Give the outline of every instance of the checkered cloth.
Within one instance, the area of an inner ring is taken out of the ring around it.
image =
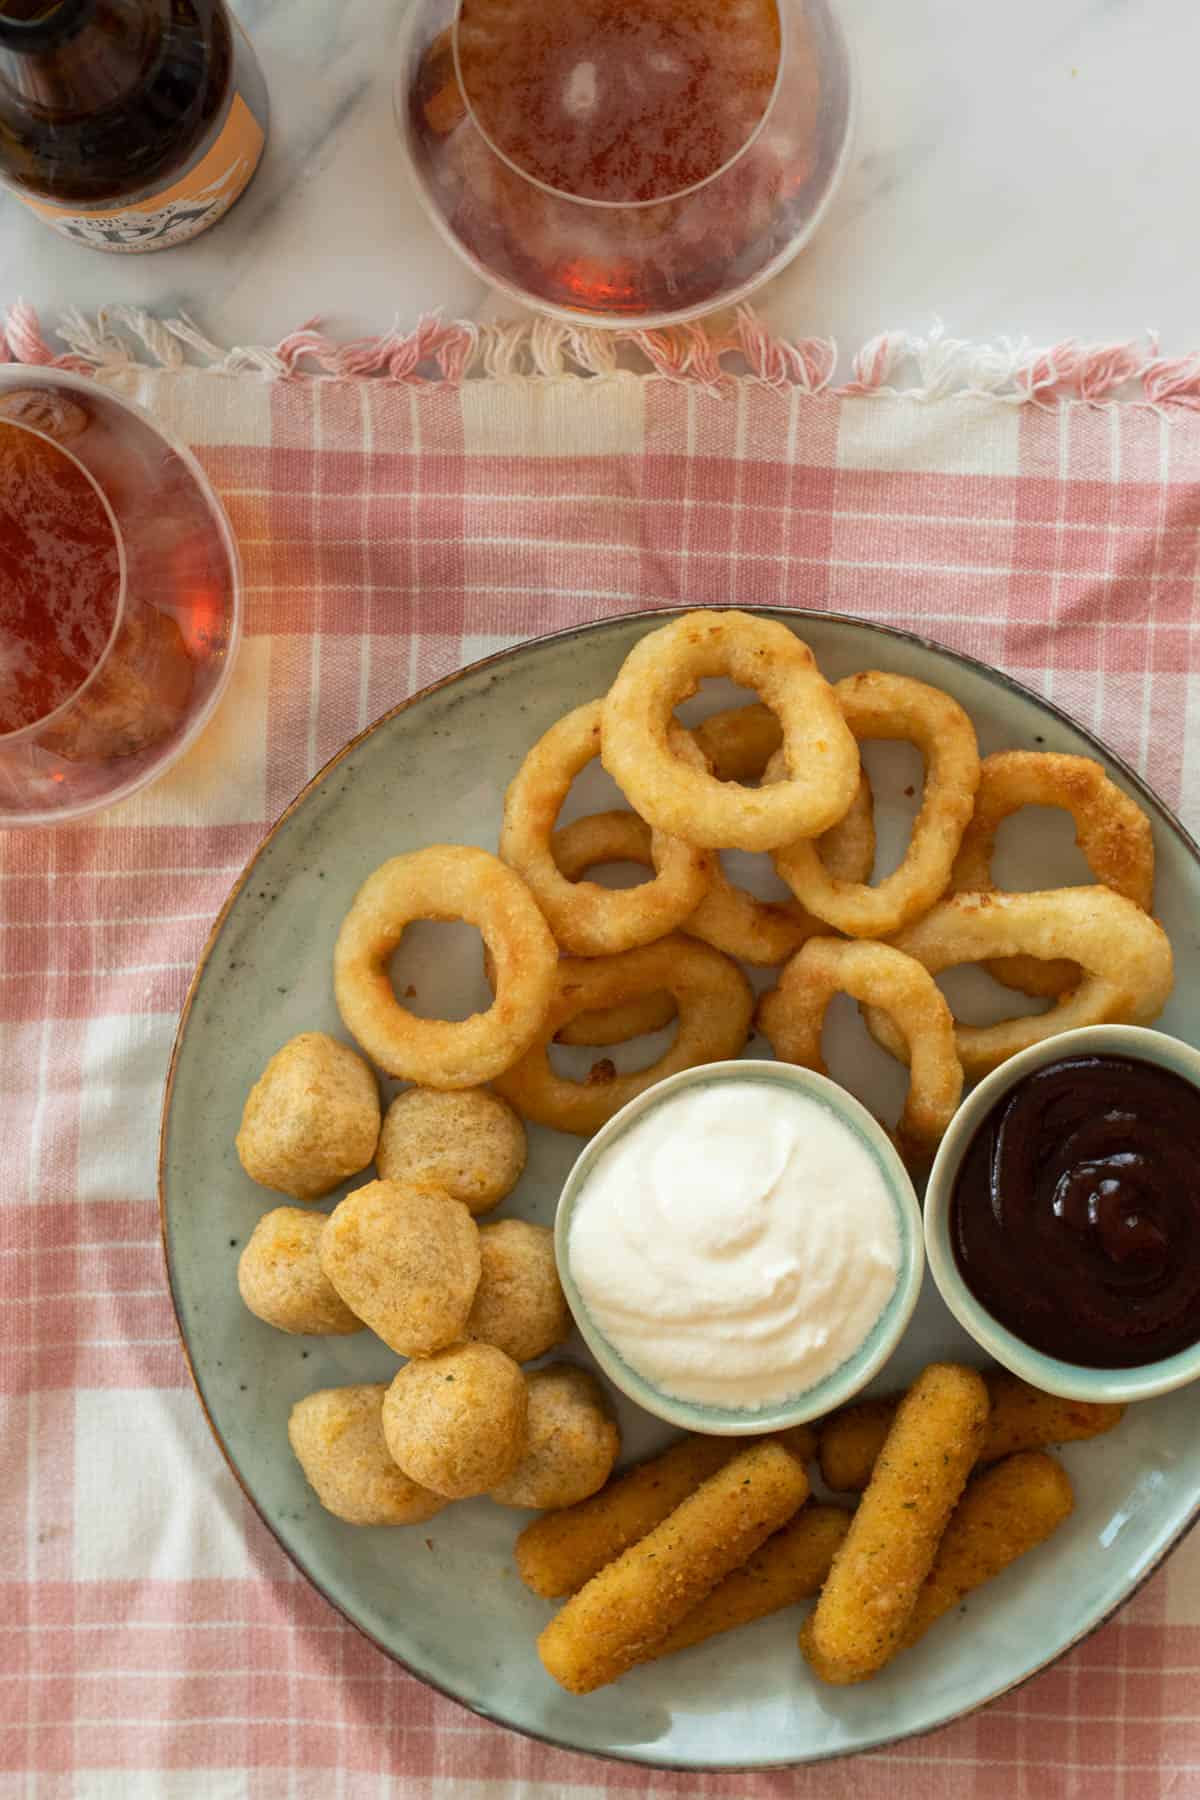
[[[512,641],[588,619],[685,600],[835,608],[914,628],[1005,668],[1081,718],[1145,772],[1194,830],[1200,827],[1200,621],[1196,615],[1200,417],[1183,406],[1012,403],[968,393],[937,401],[614,373],[599,378],[443,381],[270,379],[128,367],[104,375],[194,444],[227,503],[246,560],[246,642],[221,713],[184,763],[152,789],[89,824],[0,835],[0,1047],[2,1539],[0,1800],[147,1796],[596,1800],[605,1795],[1008,1800],[1200,1795],[1200,1533],[1115,1620],[1025,1689],[936,1735],[847,1763],[762,1776],[671,1776],[559,1753],[476,1719],[395,1667],[337,1617],[297,1574],[246,1504],[211,1440],[186,1376],[164,1280],[155,1198],[155,1127],[166,1060],[188,977],[215,910],[267,826],[312,772],[362,726],[423,684]]]

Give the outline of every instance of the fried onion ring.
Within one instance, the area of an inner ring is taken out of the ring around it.
[[[555,820],[575,776],[600,752],[602,700],[579,706],[548,729],[528,753],[506,793],[499,847],[500,857],[526,880],[561,947],[569,953],[584,956],[612,954],[654,941],[679,925],[695,909],[709,885],[712,858],[703,851],[664,833],[654,833],[650,844],[656,878],[631,889],[611,889],[592,882],[568,880],[555,861],[551,840]],[[699,773],[706,765],[686,733],[672,732],[672,755],[688,758]]]
[[[652,869],[651,830],[635,813],[613,810],[580,818],[555,832],[551,842],[553,858],[567,881],[575,881],[592,868],[626,861]],[[556,1041],[569,1045],[606,1047],[664,1028],[676,1015],[675,999],[665,991],[636,997],[620,1005],[593,1013],[583,1013],[562,1027]]]
[[[488,1081],[520,1058],[539,1034],[554,988],[559,956],[552,933],[521,877],[485,850],[463,846],[433,846],[387,860],[362,883],[339,931],[334,953],[334,993],[344,1024],[375,1063],[389,1074],[435,1088],[472,1087]],[[417,919],[464,920],[478,927],[492,956],[497,991],[492,1006],[459,1022],[420,1018],[399,1004],[391,984],[387,963],[408,925]]]
[[[1066,951],[1083,967],[1080,987],[1041,1015],[1012,1018],[990,1026],[955,1025],[959,1057],[968,1080],[979,1079],[1015,1053],[1065,1030],[1101,1023],[1149,1024],[1159,1015],[1172,987],[1173,962],[1170,942],[1162,928],[1130,900],[1098,885],[1032,892],[963,893],[939,903],[926,917],[892,939],[893,946],[918,960],[933,974],[960,964],[986,961],[994,954],[1027,954],[1046,961]],[[908,1047],[887,1016],[871,1006],[865,1014],[870,1031],[883,1047],[907,1063]]]
[[[732,882],[722,868],[718,868],[708,894],[681,929],[689,935],[728,955],[758,967],[770,967],[780,965],[815,934],[828,929],[793,900],[764,901]]]
[[[751,965],[769,967],[783,962],[814,935],[827,935],[828,927],[796,902],[764,902],[731,882],[717,859],[708,893],[682,928],[689,934]],[[769,783],[786,778],[779,723],[766,706],[754,705],[712,715],[692,733],[721,781],[759,779]],[[846,881],[866,880],[873,868],[875,849],[872,794],[864,769],[850,811],[818,841],[825,864]]]
[[[708,762],[712,773],[718,781],[743,783],[760,779],[772,757],[781,749],[783,740],[782,727],[772,710],[760,702],[721,711],[710,715],[693,728],[693,736]]]
[[[781,964],[813,935],[827,934],[827,926],[804,911],[794,899],[783,903],[763,901],[731,882],[714,853],[712,882],[699,906],[680,927],[686,933],[735,958],[759,967]],[[572,880],[575,871],[604,862],[626,861],[651,868],[651,830],[635,813],[616,811],[582,818],[554,835],[554,857]],[[644,1031],[658,1030],[675,1015],[674,1002],[665,996],[649,996],[602,1015],[583,1015],[559,1032],[558,1042],[599,1046],[621,1042]],[[864,854],[873,862],[873,834],[870,789],[861,787],[850,813],[821,840],[842,866],[851,858],[858,867]],[[843,842],[849,847],[849,858],[838,849]]]
[[[1150,911],[1154,880],[1154,849],[1151,823],[1134,800],[1108,778],[1100,765],[1089,758],[1049,752],[1005,751],[984,758],[974,812],[962,841],[951,876],[950,892],[996,890],[990,871],[998,828],[1006,817],[1028,805],[1062,808],[1070,814],[1076,829],[1076,841],[1097,881]],[[1058,997],[1077,986],[1082,976],[1078,965],[1069,961],[1040,962],[1029,956],[989,959],[987,969],[1000,983],[1034,996]]]
[[[758,703],[711,714],[693,729],[692,735],[708,761],[711,772],[721,781],[746,782],[758,779],[770,784],[787,778],[786,762],[782,752],[782,729],[770,708]],[[873,815],[873,800],[868,773],[861,768],[859,784],[848,813],[818,839],[822,859],[832,875],[843,881],[867,882],[873,867],[876,848]]]
[[[963,1083],[951,1010],[933,978],[919,962],[888,946],[863,940],[849,942],[822,936],[811,939],[782,972],[777,986],[761,998],[756,1019],[779,1059],[827,1074],[821,1053],[822,1027],[829,1002],[838,991],[885,1011],[904,1038],[910,1053],[911,1072],[908,1096],[894,1137],[906,1161],[929,1162],[958,1105]]]
[[[774,966],[786,960],[812,936],[826,934],[827,926],[795,902],[765,902],[731,883],[716,856],[709,892],[682,928],[689,934],[732,956],[756,966]],[[743,782],[760,778],[769,783],[787,778],[780,724],[768,707],[756,704],[713,714],[694,729],[693,735],[719,780]],[[820,838],[821,854],[841,878],[848,880],[866,880],[874,863],[875,845],[871,789],[864,769],[849,813]]]
[[[805,908],[837,929],[853,937],[876,938],[889,935],[927,912],[946,890],[956,854],[972,814],[980,767],[975,731],[965,710],[950,696],[915,679],[879,671],[864,671],[839,681],[833,690],[855,740],[898,739],[914,743],[924,755],[927,772],[923,800],[906,854],[899,867],[876,886],[837,877],[825,864],[814,841],[802,839],[775,852],[776,868]]]
[[[814,840],[824,865],[832,877],[843,882],[867,881],[874,866],[876,847],[873,794],[868,773],[864,766],[860,772],[859,785],[849,810],[839,822]],[[785,770],[781,751],[769,760],[763,776],[764,783],[770,784],[784,778]],[[822,920],[820,935],[827,935],[829,930]],[[774,852],[771,857],[774,862],[781,852]]]
[[[653,826],[706,848],[774,849],[801,836],[818,835],[843,817],[853,801],[859,775],[858,749],[809,647],[781,623],[732,609],[720,612],[698,610],[645,635],[627,656],[603,706],[602,761],[633,806]],[[770,787],[748,788],[686,765],[669,735],[675,707],[695,692],[701,678],[723,675],[758,692],[780,719],[788,778]]]
[[[829,927],[794,900],[765,902],[730,881],[717,857],[709,892],[681,929],[725,953],[758,967],[778,966],[814,936],[828,935]],[[850,811],[817,841],[822,857],[846,880],[865,878],[873,866],[875,851],[872,793],[864,770]],[[782,754],[777,752],[768,764],[764,779],[768,782],[782,777]]]
[[[675,933],[650,945],[602,959],[563,959],[558,966],[557,987],[537,1041],[521,1060],[495,1080],[494,1087],[526,1120],[585,1136],[593,1134],[631,1099],[667,1076],[684,1069],[737,1056],[748,1039],[754,995],[737,965],[707,946]],[[675,1043],[649,1068],[618,1075],[609,1064],[597,1065],[590,1080],[581,1083],[559,1076],[550,1064],[547,1047],[557,1031],[581,1013],[618,1005],[643,993],[665,989],[673,995],[680,1017]]]

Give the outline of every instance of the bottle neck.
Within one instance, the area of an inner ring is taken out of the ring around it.
[[[35,55],[67,43],[84,27],[94,10],[95,0],[0,0],[0,50],[27,55]]]
[[[96,114],[123,101],[143,83],[161,39],[165,22],[163,0],[61,0],[53,8],[42,5],[41,15],[23,19],[16,14],[37,12],[37,0],[0,0],[0,87],[48,123]]]

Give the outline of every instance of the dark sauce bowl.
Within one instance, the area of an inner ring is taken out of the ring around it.
[[[1160,1395],[1200,1378],[1200,1340],[1160,1360],[1120,1367],[1100,1367],[1062,1359],[1034,1347],[994,1317],[969,1286],[955,1253],[953,1238],[953,1199],[960,1170],[978,1131],[1004,1096],[1033,1072],[1067,1059],[1083,1057],[1118,1057],[1156,1066],[1187,1082],[1200,1095],[1200,1051],[1164,1033],[1135,1026],[1105,1025],[1064,1032],[1009,1059],[978,1085],[960,1107],[944,1137],[930,1173],[924,1205],[924,1231],[928,1268],[944,1301],[963,1328],[998,1363],[1041,1390],[1066,1398],[1097,1402],[1131,1402]]]

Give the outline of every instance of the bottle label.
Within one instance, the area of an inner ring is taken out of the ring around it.
[[[245,190],[260,160],[265,142],[264,128],[236,89],[224,122],[207,151],[173,184],[113,209],[83,209],[76,203],[61,206],[40,197],[18,194],[24,203],[61,233],[89,247],[118,254],[139,254],[177,245],[194,238],[222,217]]]

